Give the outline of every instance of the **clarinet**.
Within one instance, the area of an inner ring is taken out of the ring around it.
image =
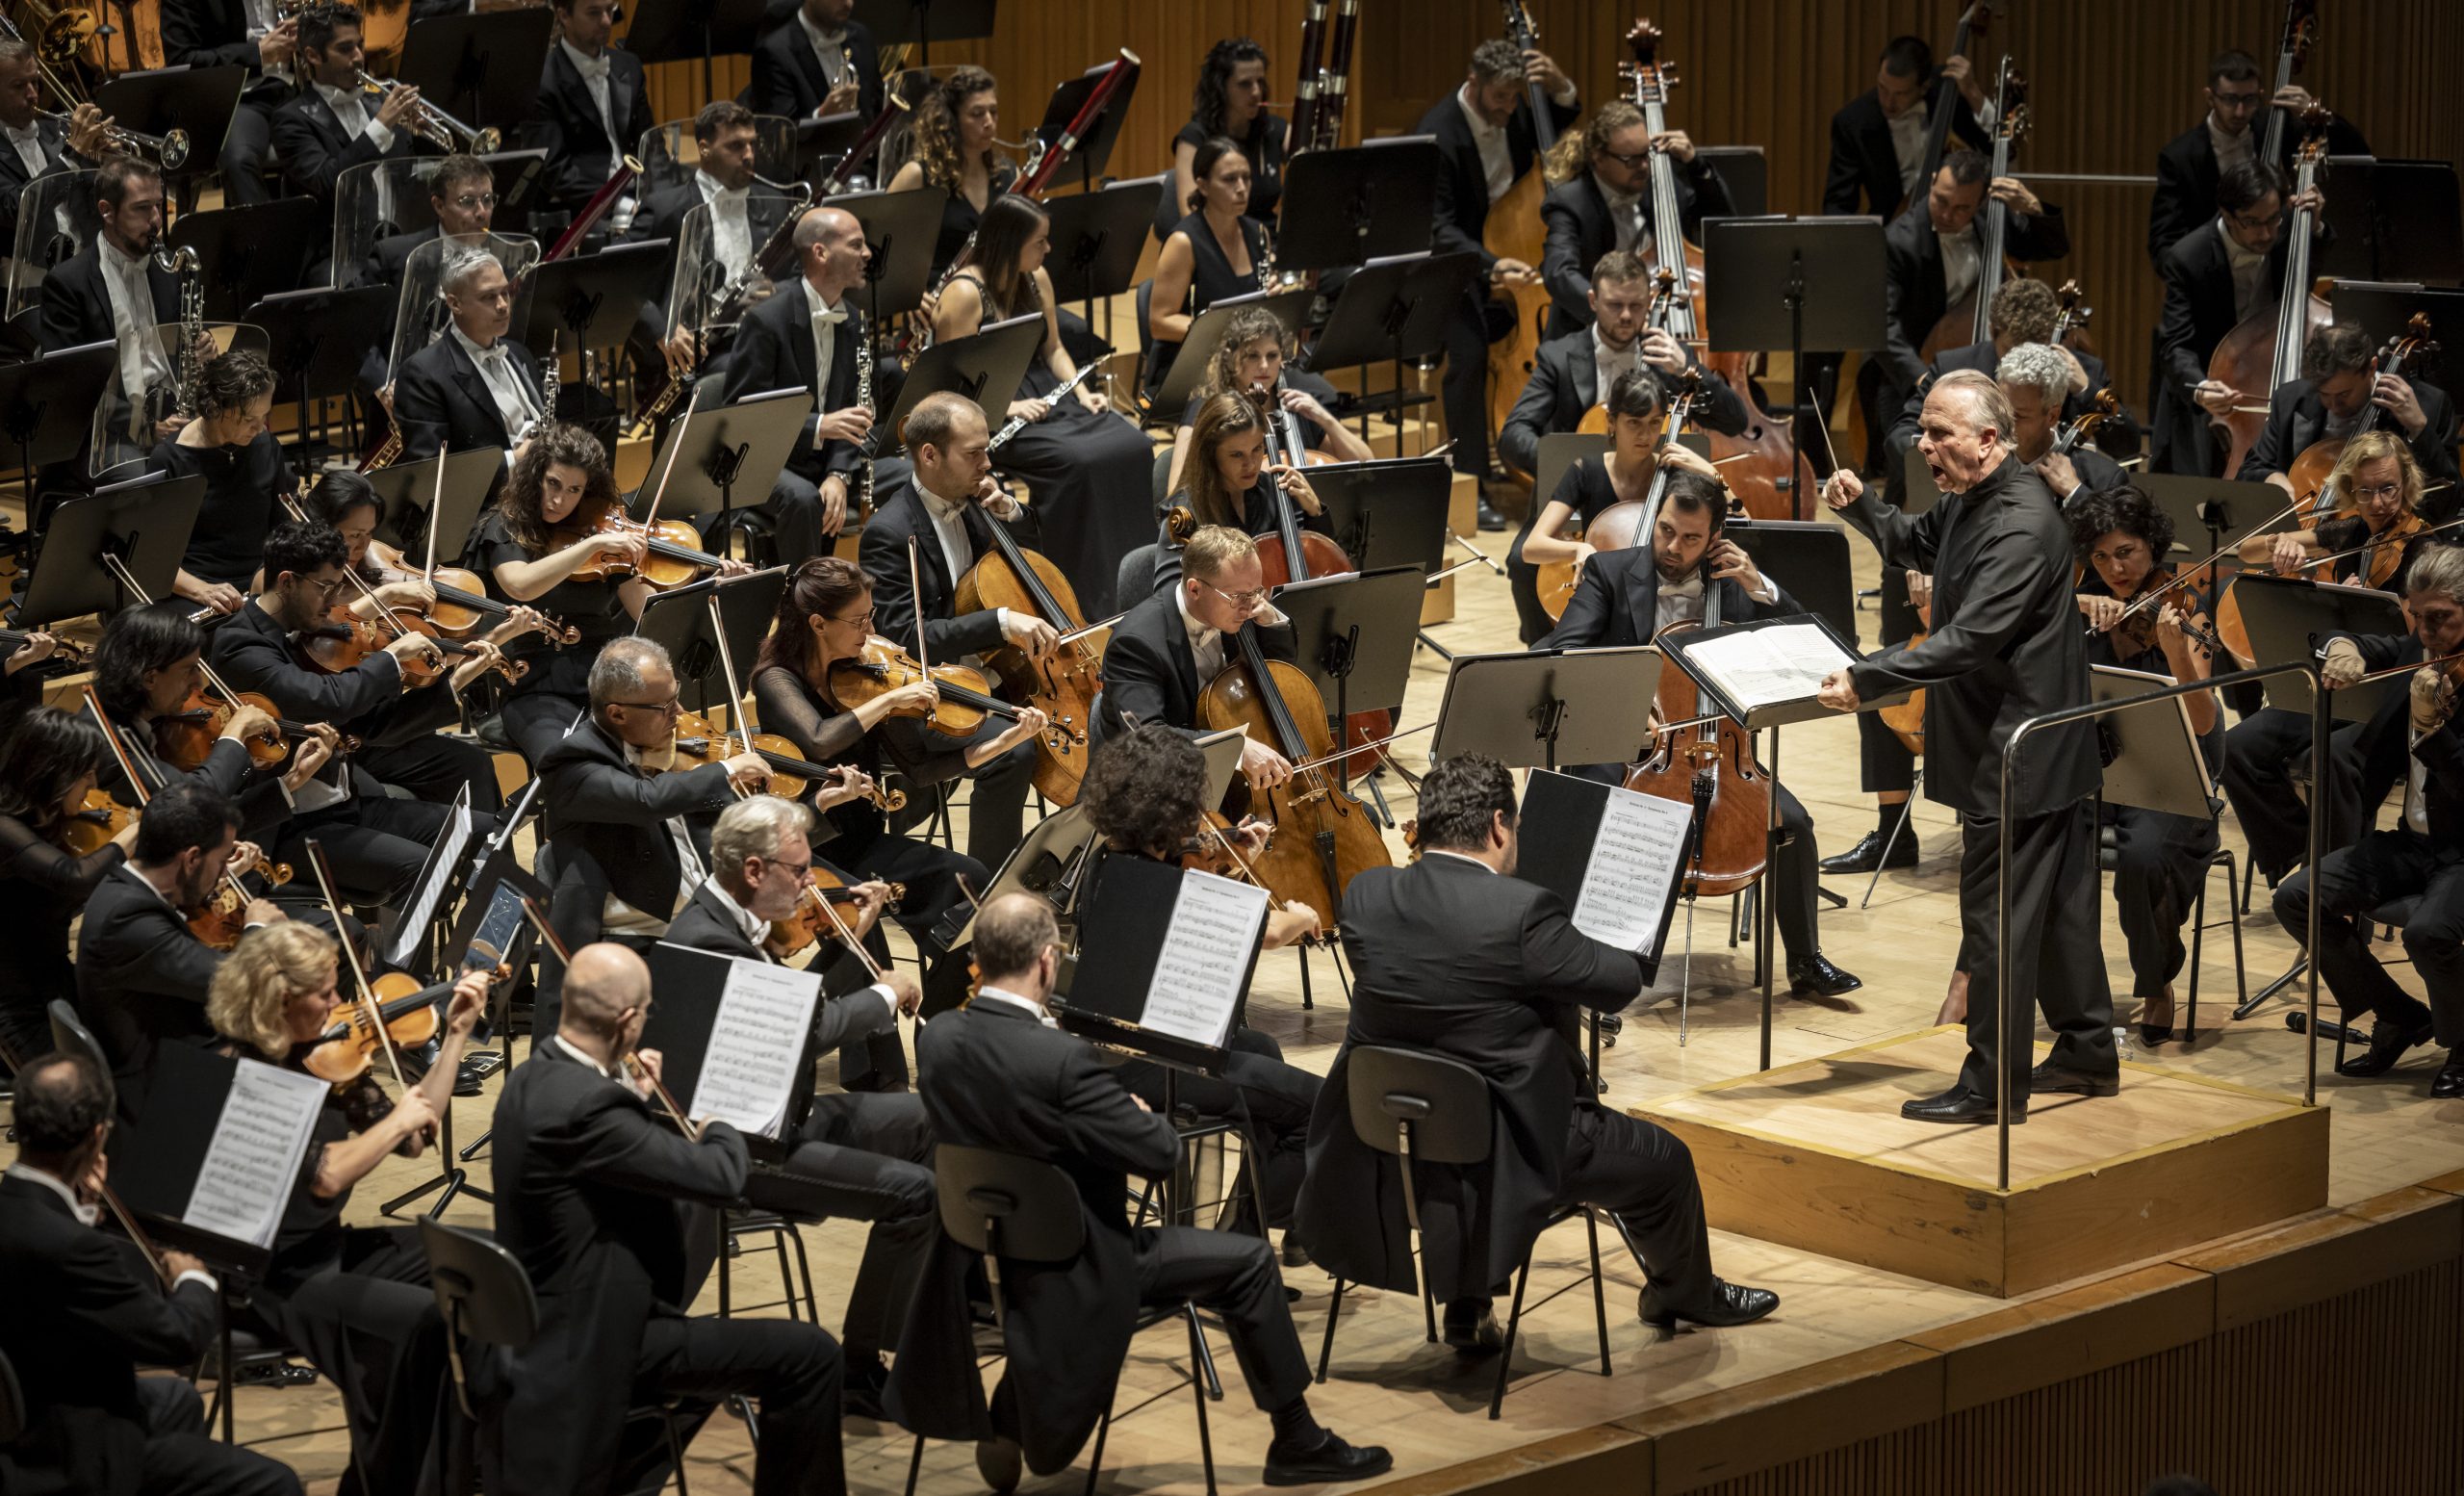
[[[870,410],[872,403],[872,380],[873,369],[869,319],[860,313],[851,313],[857,322],[857,403]],[[871,455],[872,444],[868,441],[858,445],[862,467],[858,480],[857,512],[860,517],[868,517],[873,510],[875,475]]]

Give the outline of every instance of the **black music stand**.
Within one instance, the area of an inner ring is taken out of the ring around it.
[[[657,998],[645,1021],[642,1046],[660,1052],[662,1084],[689,1117],[705,1113],[696,1096],[724,1007],[731,971],[738,966],[758,967],[766,963],[660,941],[643,954]],[[783,1160],[794,1148],[814,1094],[808,1081],[813,1058],[812,1019],[829,999],[822,992],[822,971],[817,967],[793,974],[811,983],[811,1004],[798,1026],[803,1036],[795,1065],[808,1083],[788,1083],[774,1131],[762,1131],[741,1119],[729,1119],[744,1137],[749,1152],[772,1162]]]
[[[989,39],[993,34],[997,0],[859,0],[855,16],[871,30],[878,45],[885,49],[906,42],[917,46],[917,67],[930,67],[930,49],[934,43]]]
[[[688,710],[705,711],[715,702],[729,705],[731,726],[743,709],[729,697],[727,675],[712,617],[711,598],[717,598],[717,613],[725,622],[727,651],[734,662],[737,684],[749,690],[751,667],[762,637],[767,633],[789,573],[783,566],[740,577],[709,579],[654,594],[638,620],[635,635],[664,645],[673,662],[680,700]]]
[[[1566,471],[1587,458],[1605,454],[1613,441],[1605,432],[1552,431],[1540,435],[1534,470],[1533,503],[1543,507],[1553,499]]]
[[[1354,711],[1400,710],[1407,684],[1427,574],[1418,565],[1407,564],[1379,570],[1339,575],[1291,584],[1276,590],[1273,605],[1291,619],[1298,664],[1334,707],[1334,722],[1347,723]],[[1337,761],[1339,784],[1348,788],[1348,756]]]
[[[2314,272],[2337,278],[2339,304],[2345,279],[2453,283],[2464,280],[2464,203],[2460,203],[2456,168],[2452,161],[2400,160],[2364,156],[2330,156],[2323,180],[2325,235],[2314,250]]]
[[[544,177],[549,153],[545,148],[492,152],[479,158],[490,167],[494,189],[498,193],[500,211],[511,215],[503,221],[518,222],[530,212]]]
[[[345,290],[318,289],[273,293],[249,306],[239,321],[264,328],[270,340],[269,362],[277,378],[276,403],[296,403],[303,413],[303,435],[309,428],[309,412],[314,412],[314,439],[321,443],[328,429],[321,408],[325,399],[346,399],[369,348],[382,347],[390,336],[399,297],[395,286],[372,284]],[[303,477],[313,472],[317,458],[303,440],[294,459]]]
[[[181,168],[165,174],[182,182],[216,170],[231,119],[249,78],[246,66],[234,64],[203,67],[173,67],[123,74],[93,89],[92,102],[123,129],[160,137],[176,128],[189,135],[189,153]]]
[[[117,346],[115,340],[68,348],[25,363],[0,365],[0,424],[17,453],[22,492],[33,493],[38,468],[78,458],[90,439],[92,418],[117,370]],[[41,523],[40,508],[29,506],[32,523]]]
[[[672,425],[654,451],[643,486],[630,499],[634,518],[643,519],[655,497],[660,519],[680,519],[715,511],[723,528],[739,486],[753,494],[755,504],[764,502],[802,436],[804,420],[814,411],[811,392],[800,388],[756,394],[738,404],[691,409]]]
[[[989,428],[996,431],[1006,420],[1007,405],[1019,388],[1041,342],[1045,326],[1040,317],[1030,315],[996,323],[970,337],[934,345],[913,361],[886,424],[886,437],[877,447],[885,456],[903,448],[902,428],[912,407],[929,394],[952,390],[980,404]]]
[[[504,450],[491,447],[446,452],[435,458],[398,463],[365,475],[380,505],[375,535],[399,549],[409,560],[424,560],[430,525],[429,505],[438,493],[438,465],[443,462],[442,515],[436,519],[438,564],[457,564],[503,468]]]
[[[1106,300],[1107,341],[1112,334],[1110,299],[1131,290],[1146,242],[1146,227],[1169,176],[1142,178],[1049,199],[1044,205],[1050,219],[1050,249],[1044,267],[1052,280],[1056,301],[1081,300],[1083,316],[1091,323],[1096,299]],[[1117,111],[1107,111],[1107,121],[1116,118]]]
[[[822,162],[829,159],[834,165],[854,146],[871,122],[854,110],[816,118],[808,116],[796,121],[793,162],[794,180],[816,183],[823,174]]]
[[[1310,483],[1322,502],[1332,536],[1363,574],[1404,566],[1422,571],[1424,580],[1446,567],[1449,510],[1451,495],[1451,470],[1443,458],[1422,457],[1321,465],[1306,470]]]
[[[674,242],[665,239],[611,245],[598,251],[537,264],[527,272],[531,282],[528,316],[517,339],[544,359],[552,342],[564,352],[621,347],[633,330],[642,304],[658,301],[666,292]]]
[[[860,294],[866,317],[874,323],[919,309],[932,273],[932,249],[937,238],[947,191],[931,187],[895,193],[880,191],[845,193],[826,199],[826,204],[848,212],[860,221],[872,253]]]
[[[1790,352],[1791,386],[1785,404],[1791,435],[1805,403],[1805,348],[1845,351],[1881,348],[1886,337],[1885,300],[1878,291],[1886,281],[1884,224],[1874,218],[1763,218],[1707,219],[1703,225],[1705,265],[1719,268],[1706,276],[1706,317],[1723,351]],[[1809,515],[1813,495],[1792,495],[1794,511]]]
[[[140,601],[105,557],[115,557],[145,597],[167,599],[195,524],[206,487],[202,475],[174,479],[157,474],[104,488],[92,495],[66,498],[53,509],[32,569],[21,590],[14,625],[28,629],[90,614],[107,616]]]
[[[111,1180],[116,1193],[160,1245],[194,1253],[218,1265],[260,1275],[269,1263],[289,1184],[306,1156],[306,1125],[312,1123],[317,1100],[298,1071],[282,1071],[259,1059],[221,1055],[198,1045],[171,1044],[160,1047],[149,1082],[142,1120],[114,1128],[108,1142]],[[287,1114],[283,1121],[301,1134],[295,1162],[274,1153],[255,1161],[252,1181],[277,1197],[254,1201],[274,1218],[261,1239],[250,1240],[190,1224],[185,1218],[194,1211],[201,1171],[211,1155],[226,1102],[244,1066],[277,1071],[277,1106]]]
[[[646,64],[700,60],[703,64],[703,86],[706,96],[715,96],[714,64],[715,56],[749,54],[758,41],[766,0],[640,0],[632,8],[632,22],[625,39],[627,47]]]
[[[295,196],[253,205],[184,213],[172,226],[167,239],[172,245],[194,247],[203,278],[205,319],[218,322],[237,321],[245,309],[270,297],[295,289],[302,281],[312,246],[324,244],[328,210],[314,199]]]
[[[2232,582],[2255,659],[2263,663],[2307,659],[2326,634],[2395,635],[2409,632],[2403,604],[2393,595],[2358,585],[2316,582],[2304,578],[2284,578],[2268,571],[2246,571]],[[2384,704],[2409,690],[2409,675],[2400,675],[2329,692],[2330,717],[2337,722],[2367,722]],[[2309,677],[2291,673],[2272,677],[2263,684],[2268,705],[2308,715],[2314,708]]]
[[[2291,517],[2267,525],[2290,506],[2293,495],[2275,484],[2199,476],[2137,472],[2130,475],[2129,483],[2173,520],[2178,544],[2203,555],[2238,542],[2266,526],[2272,531],[2297,528]],[[2194,544],[2189,538],[2205,534],[2204,544]]]
[[[1836,633],[1852,641],[1858,637],[1854,583],[1846,528],[1823,521],[1761,521],[1730,517],[1723,531],[1752,558],[1758,570],[1810,612],[1827,622]]]
[[[1147,402],[1146,413],[1150,425],[1159,414],[1168,423],[1176,422],[1212,369],[1230,321],[1241,311],[1260,306],[1273,314],[1285,330],[1296,342],[1317,293],[1303,287],[1282,292],[1255,292],[1215,302],[1193,320],[1179,350]]]
[[[1371,264],[1379,259],[1418,254],[1430,250],[1435,211],[1435,185],[1442,168],[1434,137],[1412,136],[1368,142],[1353,147],[1301,152],[1286,166],[1276,260],[1278,271],[1300,271]],[[1294,212],[1301,204],[1319,205],[1314,212]],[[1347,364],[1313,364],[1313,368],[1343,367]]]
[[[1365,423],[1371,414],[1391,410],[1399,420],[1402,409],[1433,400],[1434,396],[1407,391],[1403,376],[1405,363],[1433,360],[1443,352],[1446,325],[1458,304],[1486,276],[1477,253],[1464,251],[1441,255],[1423,252],[1369,261],[1346,280],[1309,353],[1308,368],[1317,374],[1386,361],[1392,364],[1392,389],[1355,401],[1351,411]]]
[[[549,17],[533,8],[430,16],[409,28],[396,74],[398,82],[419,86],[423,97],[475,130],[494,126],[507,139],[535,113],[538,84],[552,40]]]
[[[1108,100],[1103,110],[1077,142],[1065,166],[1075,168],[1083,191],[1092,191],[1094,181],[1103,174],[1140,81],[1139,64],[1131,64],[1133,70],[1126,85]],[[1113,67],[1127,61],[1117,54],[1057,85],[1048,100],[1044,116],[1036,128],[1036,138],[1049,147],[1058,142]],[[1150,219],[1154,210],[1150,201],[1145,211]],[[1057,247],[1063,241],[1056,235],[1054,242]]]

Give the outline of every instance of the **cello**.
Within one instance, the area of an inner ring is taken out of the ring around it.
[[[1296,469],[1289,432],[1279,432],[1277,416],[1290,418],[1262,394],[1258,401],[1270,468],[1265,483],[1277,519],[1275,531],[1256,540],[1263,584],[1270,590],[1321,577],[1356,572],[1357,568],[1342,546],[1326,535],[1302,529],[1297,503],[1273,476],[1274,468]],[[1393,713],[1379,709],[1352,712],[1344,723],[1345,747],[1364,749],[1345,763],[1345,775],[1370,772],[1376,764],[1376,753],[1365,747],[1392,732]],[[1181,519],[1175,518],[1172,527],[1175,537],[1186,541]]]
[[[1051,654],[1040,661],[1008,643],[989,658],[1004,697],[1042,710],[1057,731],[1038,735],[1032,781],[1040,793],[1056,808],[1075,805],[1088,764],[1086,727],[1091,720],[1091,706],[1101,687],[1101,660],[1110,637],[1109,625],[1089,628],[1068,580],[1046,556],[1019,545],[1005,523],[988,525],[996,548],[979,558],[957,583],[953,606],[959,615],[1002,607],[1028,612],[1051,625],[1061,639]]]
[[[2313,293],[2310,270],[2314,211],[2306,206],[2295,210],[2287,233],[2284,277],[2274,305],[2254,309],[2220,341],[2210,359],[2207,377],[2235,391],[2233,409],[2226,416],[2210,416],[2211,423],[2222,427],[2227,446],[2224,473],[2236,473],[2263,428],[2273,390],[2300,376],[2302,355],[2310,334],[2330,322],[2328,303]],[[2295,197],[2312,191],[2326,162],[2330,115],[2316,104],[2303,115],[2304,135],[2296,174]]]
[[[2029,130],[2025,82],[2006,53],[2001,64],[1996,88],[1994,141],[1982,213],[1985,227],[1980,241],[1978,278],[1966,297],[1946,310],[1921,348],[1920,356],[1931,365],[1944,349],[1991,341],[1991,302],[2006,272],[2017,270],[2006,260],[2010,206],[1992,195],[1992,183],[2008,175],[2013,146]]]
[[[1771,788],[1768,776],[1755,761],[1751,733],[1722,712],[1712,699],[1682,671],[1662,667],[1656,709],[1663,723],[1693,719],[1695,726],[1660,737],[1649,759],[1634,766],[1624,782],[1626,789],[1693,806],[1693,828],[1684,890],[1690,896],[1715,896],[1740,891],[1761,875],[1768,857]],[[1721,587],[1712,575],[1707,550],[1701,567],[1704,582],[1703,617],[1699,625],[1680,620],[1659,631],[1656,637],[1690,629],[1715,630],[1721,626]]]
[[[1502,430],[1534,367],[1551,298],[1538,274],[1547,238],[1541,208],[1550,186],[1546,170],[1557,138],[1548,97],[1539,83],[1526,79],[1525,92],[1535,135],[1536,151],[1531,166],[1504,194],[1491,203],[1482,233],[1483,247],[1497,259],[1516,261],[1531,269],[1528,276],[1498,283],[1491,294],[1509,302],[1514,322],[1507,336],[1489,345],[1487,399],[1492,429]],[[1502,0],[1507,39],[1520,53],[1537,52],[1538,31],[1522,0]],[[1534,476],[1517,472],[1508,464],[1506,471],[1516,481],[1528,487]]]
[[[2376,378],[2381,374],[2403,376],[2408,366],[2416,369],[2438,356],[2443,348],[2430,336],[2431,326],[2426,313],[2415,313],[2402,330],[2389,339],[2372,364],[2370,386],[2374,391]],[[2329,480],[2349,438],[2323,436],[2307,447],[2293,461],[2286,472],[2297,493],[2306,497],[2321,493]],[[2387,412],[2374,400],[2365,406],[2354,434],[2379,428]],[[2340,499],[2336,513],[2344,515],[2355,512],[2350,501]]]
[[[1643,501],[1622,501],[1604,509],[1588,526],[1579,527],[1566,538],[1587,540],[1596,551],[1621,549],[1648,538],[1648,516],[1655,514],[1666,483],[1667,465],[1656,455],[1675,442],[1701,396],[1700,372],[1690,368],[1678,377],[1655,451],[1654,474]],[[1560,620],[1579,582],[1579,572],[1574,562],[1544,562],[1535,569],[1534,586],[1543,610],[1553,620]]]

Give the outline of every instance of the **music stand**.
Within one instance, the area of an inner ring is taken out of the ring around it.
[[[1082,301],[1082,314],[1091,324],[1096,299],[1107,300],[1107,338],[1111,332],[1109,299],[1131,290],[1146,242],[1146,229],[1170,175],[1120,182],[1046,201],[1051,247],[1043,266],[1052,280],[1056,302]],[[1106,112],[1107,130],[1117,117],[1117,111]]]
[[[1442,255],[1422,252],[1368,262],[1346,280],[1310,351],[1309,368],[1314,374],[1387,361],[1393,366],[1391,391],[1355,401],[1353,412],[1365,421],[1369,415],[1428,402],[1436,397],[1406,390],[1403,372],[1406,363],[1436,359],[1443,351],[1447,323],[1461,301],[1486,276],[1476,252],[1463,251]]]
[[[398,548],[410,560],[424,559],[431,521],[427,505],[439,494],[437,465],[445,464],[441,497],[442,514],[433,518],[438,542],[436,553],[440,564],[453,564],[463,554],[501,472],[505,455],[502,449],[488,447],[447,452],[433,458],[398,463],[365,475],[380,505],[375,536]]]
[[[519,215],[526,215],[532,206],[532,199],[545,174],[549,152],[544,148],[491,152],[478,158],[490,167],[494,189],[499,196],[499,209],[509,214],[507,222],[520,221]]]
[[[1426,253],[1432,242],[1436,182],[1443,168],[1433,136],[1410,136],[1366,142],[1359,146],[1301,152],[1288,162],[1280,202],[1286,206],[1275,253],[1278,271],[1303,271],[1371,264],[1379,259]],[[1321,205],[1316,212],[1294,213],[1293,205]]]
[[[2464,290],[2426,286],[2414,281],[2338,281],[2333,307],[2336,325],[2359,325],[2374,348],[2381,347],[2401,332],[2415,312],[2427,315],[2433,337],[2444,343],[2451,338],[2464,338]]]
[[[2452,283],[2464,279],[2464,205],[2460,205],[2457,173],[2452,162],[2331,155],[2325,173],[2324,235],[2313,253],[2317,274],[2337,277],[2339,302],[2344,279]]]
[[[794,180],[813,182],[823,174],[821,161],[844,156],[860,138],[870,121],[853,110],[816,118],[810,116],[797,120],[793,161]]]
[[[1545,433],[1540,437],[1534,468],[1533,504],[1543,507],[1553,498],[1566,471],[1587,458],[1604,455],[1610,450],[1611,438],[1604,432],[1565,431]]]
[[[2105,765],[2098,794],[2102,803],[2162,812],[2193,820],[2209,820],[2215,815],[2215,786],[2188,713],[2186,698],[2174,697],[2119,710],[2097,719],[2099,727],[2109,732],[2117,752]],[[2169,687],[2175,684],[2169,677],[2099,665],[2091,668],[2092,699],[2099,703],[2127,700]]]
[[[1853,642],[1858,636],[1854,583],[1846,528],[1822,521],[1751,521],[1731,517],[1723,531],[1739,545],[1759,570],[1808,611],[1829,623],[1835,632]]]
[[[952,390],[981,406],[989,428],[997,430],[1006,419],[1007,404],[1019,388],[1042,340],[1045,325],[1040,316],[1029,315],[995,323],[967,338],[934,344],[911,364],[886,425],[888,436],[879,447],[884,455],[903,449],[903,425],[914,405],[930,394]]]
[[[248,69],[241,64],[201,67],[175,67],[123,74],[92,90],[92,102],[123,129],[160,137],[177,128],[189,136],[189,153],[181,168],[165,175],[182,180],[216,170],[232,116],[248,81]]]
[[[1281,292],[1257,292],[1215,302],[1194,320],[1171,365],[1159,383],[1147,408],[1150,417],[1159,411],[1170,415],[1184,411],[1213,368],[1229,322],[1241,311],[1260,306],[1273,314],[1288,335],[1296,338],[1317,293],[1305,288]]]
[[[319,289],[275,292],[251,304],[240,320],[265,329],[270,341],[269,362],[277,378],[274,398],[277,403],[296,403],[303,413],[302,427],[308,426],[305,412],[316,411],[315,436],[321,442],[326,430],[321,404],[327,398],[346,398],[369,348],[386,345],[398,305],[398,291],[390,285],[370,285],[344,290]],[[314,458],[303,442],[296,460],[303,475],[313,470]]]
[[[1805,348],[1854,351],[1883,347],[1886,337],[1885,300],[1875,291],[1887,280],[1884,226],[1880,218],[1856,217],[1707,219],[1702,226],[1706,267],[1706,315],[1722,351],[1790,352],[1791,384],[1785,404],[1790,431],[1805,403]],[[1794,495],[1797,517],[1809,516],[1813,495]]]
[[[811,1104],[812,1019],[824,1001],[821,969],[782,968],[769,963],[660,941],[643,954],[654,990],[659,995],[644,1024],[643,1046],[660,1052],[662,1082],[689,1117],[706,1112],[696,1095],[704,1071],[707,1067],[718,1021],[728,1005],[728,988],[737,967],[754,968],[754,974],[773,981],[809,987],[799,1024],[800,1038],[778,1117],[762,1121],[775,1125],[768,1132],[749,1118],[728,1119],[742,1134],[749,1152],[776,1163],[794,1148],[803,1121]]]
[[[1296,662],[1334,705],[1334,722],[1347,723],[1354,711],[1400,710],[1408,681],[1427,574],[1418,565],[1406,564],[1373,572],[1348,573],[1291,584],[1276,590],[1273,605],[1289,617],[1296,645]],[[1348,756],[1336,761],[1340,785],[1348,787]]]
[[[2173,520],[2177,538],[2205,534],[2205,545],[2189,547],[2202,555],[2239,543],[2287,508],[2293,497],[2282,487],[2264,482],[2246,482],[2202,476],[2137,472],[2130,476],[2130,485],[2144,494],[2150,503]],[[2272,531],[2291,528],[2295,522],[2289,515],[2267,527]]]
[[[2332,633],[2399,636],[2409,632],[2403,604],[2394,596],[2366,587],[2280,577],[2266,571],[2246,571],[2233,580],[2254,658],[2262,663],[2310,658],[2322,638]],[[2342,722],[2368,721],[2385,702],[2409,690],[2409,677],[2400,674],[2374,683],[2330,691],[2331,719]],[[2270,677],[2264,685],[2268,705],[2309,715],[2314,708],[2308,677],[2288,673]]]
[[[92,613],[107,616],[137,602],[116,569],[103,559],[115,556],[146,597],[168,598],[206,490],[202,474],[175,479],[154,474],[61,502],[52,511],[13,621],[17,628],[34,628]]]
[[[936,40],[946,42],[989,39],[994,34],[995,0],[859,0],[856,15],[873,34],[878,45],[885,50],[903,43],[913,43],[917,49],[917,66],[930,67],[930,49]]]
[[[1638,646],[1589,650],[1560,650],[1457,656],[1451,662],[1438,715],[1432,756],[1437,762],[1470,751],[1497,759],[1510,768],[1557,768],[1562,763],[1632,762],[1651,738],[1650,718],[1663,657],[1656,647]]]
[[[978,902],[959,906],[968,916],[948,941],[945,948],[954,952],[971,941],[975,911],[1010,892],[1031,892],[1055,905],[1056,914],[1065,926],[1074,919],[1072,905],[1079,889],[1074,881],[1087,849],[1102,839],[1089,818],[1084,804],[1057,809],[1031,827],[998,871]]]
[[[304,1161],[321,1097],[314,1077],[249,1057],[224,1056],[199,1045],[167,1042],[157,1048],[142,1119],[113,1129],[107,1148],[114,1190],[159,1244],[259,1275],[270,1262],[291,1184]],[[257,1130],[262,1151],[244,1146],[228,1159],[238,1169],[222,1177],[226,1189],[238,1178],[254,1189],[260,1221],[252,1237],[238,1236],[189,1221],[198,1213],[200,1174],[222,1137],[225,1106],[243,1075],[262,1103],[270,1103],[271,1116],[254,1110],[239,1132]]]
[[[26,363],[0,365],[0,425],[18,454],[21,491],[33,493],[38,468],[77,458],[90,441],[91,417],[117,373],[117,342],[104,341],[66,348]],[[38,519],[38,511],[30,511],[30,518]]]
[[[506,138],[535,114],[538,84],[551,43],[549,18],[533,8],[433,15],[409,28],[396,73],[397,81],[420,87],[423,97],[475,130],[495,126]]]
[[[714,702],[729,703],[731,728],[742,711],[741,704],[729,701],[727,678],[710,599],[717,598],[716,615],[725,622],[727,650],[735,663],[738,684],[744,684],[758,645],[769,630],[778,600],[788,580],[786,567],[776,567],[745,576],[708,579],[653,595],[638,620],[635,635],[664,645],[673,662],[680,699],[687,709],[702,711]]]
[[[1310,482],[1320,498],[1333,537],[1363,574],[1401,567],[1419,569],[1425,580],[1446,566],[1452,472],[1443,458],[1424,457],[1322,465],[1307,470]]]
[[[630,498],[635,519],[645,518],[654,498],[660,519],[682,519],[708,512],[718,512],[723,526],[739,485],[756,494],[756,504],[765,501],[802,436],[804,421],[813,412],[813,398],[808,390],[790,389],[757,394],[737,404],[689,410],[672,425],[653,453],[643,487]],[[657,486],[662,475],[666,483],[662,494]]]
[[[268,297],[296,288],[304,277],[311,246],[322,243],[327,207],[309,197],[295,197],[244,206],[182,213],[167,236],[172,247],[192,246],[198,257],[207,321],[237,321],[244,309]]]
[[[1076,168],[1083,191],[1092,192],[1094,181],[1103,174],[1142,76],[1139,65],[1117,54],[1057,85],[1049,98],[1044,115],[1036,128],[1037,139],[1047,147],[1058,144],[1101,82],[1109,76],[1116,65],[1126,64],[1132,69],[1126,84],[1108,100],[1104,108],[1078,140],[1065,166]],[[1144,217],[1151,219],[1155,204],[1147,203]],[[1058,247],[1063,242],[1057,234],[1053,242]]]
[[[597,252],[539,263],[531,268],[528,315],[517,340],[545,358],[552,343],[566,352],[621,347],[632,332],[642,304],[657,302],[666,292],[674,242],[665,239],[611,245]]]
[[[866,317],[875,323],[920,308],[932,271],[932,253],[948,195],[945,189],[931,187],[896,193],[879,191],[846,193],[825,199],[826,205],[845,210],[859,220],[872,252],[861,296]]]

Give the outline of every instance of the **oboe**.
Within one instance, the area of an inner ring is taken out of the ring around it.
[[[871,413],[873,364],[870,332],[870,318],[860,312],[850,312],[856,322],[857,403]],[[857,511],[858,517],[869,517],[873,508],[875,473],[870,442],[858,444],[861,469],[858,482]]]

